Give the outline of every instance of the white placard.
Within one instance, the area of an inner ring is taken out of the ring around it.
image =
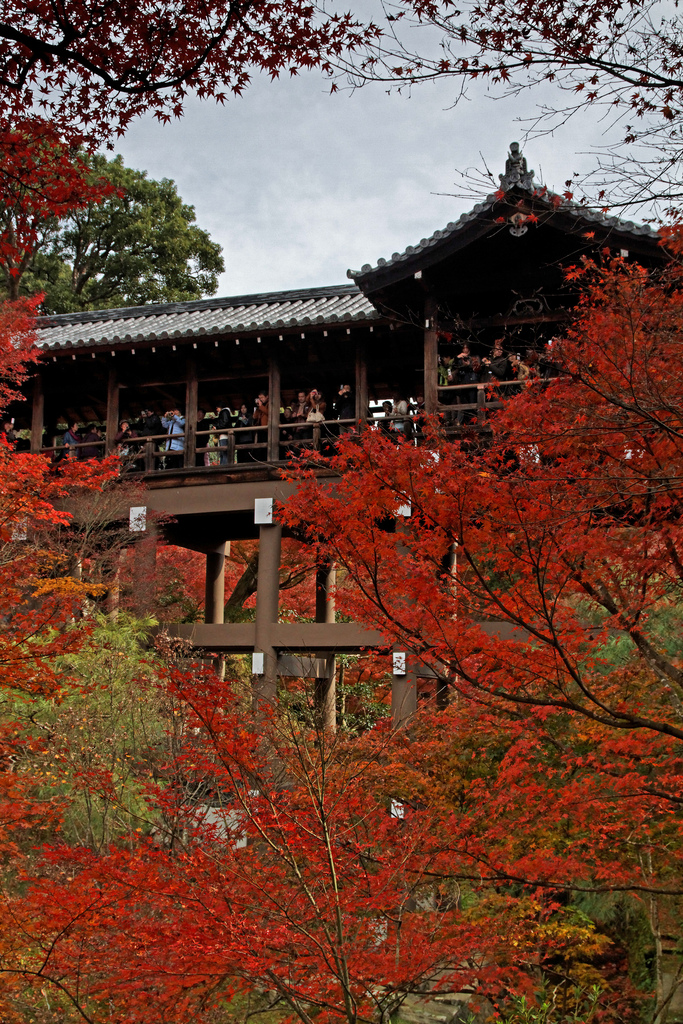
[[[252,655],[252,674],[256,675],[260,675],[264,673],[264,653],[260,652],[254,652]]]
[[[390,816],[394,818],[403,819],[405,818],[405,809],[404,804],[400,801],[392,798],[390,805]]]
[[[406,652],[393,652],[393,675],[406,675]]]
[[[129,532],[146,532],[146,506],[140,506],[138,507],[131,507],[129,513]]]
[[[268,525],[273,523],[273,498],[256,498],[254,502],[254,523],[258,525]]]

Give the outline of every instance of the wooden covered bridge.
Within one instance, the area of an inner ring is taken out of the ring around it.
[[[575,298],[563,277],[563,268],[604,247],[645,264],[662,261],[657,236],[650,228],[587,212],[537,187],[517,144],[512,144],[498,193],[420,243],[348,275],[352,282],[336,286],[54,316],[42,321],[38,339],[46,357],[33,381],[32,402],[16,407],[17,428],[30,430],[32,451],[54,451],[69,422],[103,424],[102,450],[111,451],[123,417],[136,424],[145,410],[161,415],[176,408],[185,416],[175,459],[167,458],[167,436],[147,437],[136,447],[133,468],[145,478],[147,507],[174,517],[167,530],[168,541],[206,554],[206,611],[204,624],[172,627],[202,649],[251,653],[256,687],[269,700],[274,695],[278,672],[316,677],[328,704],[332,695],[335,653],[385,645],[382,637],[354,623],[334,622],[332,567],[318,568],[316,623],[278,622],[281,528],[272,515],[273,503],[289,493],[279,474],[293,435],[279,410],[295,402],[298,392],[318,389],[326,397],[328,422],[308,425],[305,444],[323,445],[341,426],[328,418],[340,384],[351,384],[355,400],[350,426],[371,422],[379,402],[399,396],[430,413],[442,412],[455,433],[464,428],[485,429],[488,390],[439,382],[438,358],[464,344],[484,356],[501,337],[508,352],[539,352],[567,320]],[[258,589],[254,622],[223,623],[223,566],[227,541],[251,538],[259,539]],[[223,406],[252,408],[260,390],[269,395],[268,423],[226,432],[219,464],[203,458],[212,435],[201,415]],[[394,658],[394,715],[398,722],[412,711],[416,698],[416,667]]]

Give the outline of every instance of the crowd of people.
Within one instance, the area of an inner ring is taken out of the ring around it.
[[[197,466],[228,465],[234,462],[264,461],[267,457],[267,437],[265,429],[270,422],[271,410],[268,393],[264,389],[257,394],[252,410],[245,402],[233,410],[227,403],[218,403],[211,412],[200,408],[197,414],[195,444]],[[295,402],[279,408],[280,438],[280,456],[286,459],[288,452],[313,440],[316,426],[324,426],[326,436],[330,438],[354,427],[356,414],[355,396],[351,384],[341,384],[329,409],[323,393],[316,388],[298,391]],[[114,439],[115,448],[133,467],[144,458],[146,445],[152,439],[155,468],[171,469],[184,467],[187,430],[186,417],[179,408],[172,408],[161,415],[145,407],[136,420],[122,419]],[[104,453],[104,436],[95,422],[82,429],[77,421],[72,421],[62,436],[62,444],[55,453],[55,459],[70,457],[81,459],[101,457]]]
[[[524,356],[504,349],[504,338],[497,339],[486,355],[477,355],[466,342],[457,346],[449,338],[441,339],[437,369],[439,400],[447,423],[468,423],[476,421],[477,394],[488,385],[505,382],[507,394],[511,394],[526,381],[551,377],[557,369],[545,354],[529,349]],[[268,450],[267,428],[273,412],[267,391],[260,390],[251,406],[243,402],[233,408],[227,403],[217,403],[212,410],[198,409],[195,427],[195,463],[196,467],[266,461]],[[281,405],[278,412],[280,460],[314,442],[322,448],[333,447],[335,438],[356,428],[356,397],[351,384],[341,384],[330,406],[319,388],[300,389],[290,404]],[[113,440],[118,453],[131,468],[177,469],[184,467],[188,426],[183,412],[177,406],[161,414],[144,407],[135,420],[123,418]],[[397,390],[390,401],[383,401],[381,410],[367,411],[380,431],[412,439],[420,430],[426,413],[423,395],[418,393],[412,401]],[[53,453],[56,462],[64,458],[90,459],[103,457],[105,450],[104,432],[96,421],[83,426],[72,420]],[[13,421],[5,420],[0,435],[19,449],[23,440],[15,430]]]
[[[557,371],[546,352],[540,353],[534,349],[527,349],[523,357],[520,353],[506,351],[504,338],[495,339],[492,347],[486,355],[476,355],[467,342],[456,348],[447,343],[439,353],[437,369],[439,393],[439,401],[442,406],[456,406],[465,407],[477,404],[477,393],[487,386],[504,384],[507,396],[521,389],[514,386],[521,385],[530,380],[547,379]],[[454,410],[451,419],[455,418],[459,423],[470,422],[476,418],[476,410],[468,409]],[[449,388],[458,388],[452,392]]]

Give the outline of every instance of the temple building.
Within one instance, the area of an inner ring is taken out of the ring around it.
[[[185,419],[172,460],[166,436],[146,439],[137,449],[134,469],[145,478],[147,508],[173,516],[168,541],[206,554],[206,623],[174,628],[202,649],[251,653],[256,689],[269,700],[274,694],[278,672],[316,677],[330,700],[335,653],[382,645],[382,638],[357,624],[334,622],[331,567],[320,566],[316,623],[278,622],[278,572],[282,529],[273,515],[274,503],[288,494],[279,472],[297,436],[278,411],[296,403],[298,392],[316,389],[328,400],[326,417],[342,383],[350,385],[355,398],[351,426],[374,418],[382,401],[424,402],[425,413],[442,413],[455,434],[464,428],[485,430],[491,400],[489,388],[462,395],[439,374],[439,358],[465,344],[482,357],[502,338],[507,352],[541,354],[568,321],[577,297],[563,275],[567,267],[603,249],[650,266],[664,259],[653,229],[589,211],[537,186],[517,143],[511,144],[499,190],[452,223],[400,253],[348,273],[349,282],[325,287],[51,316],[41,320],[38,336],[45,358],[32,382],[32,401],[14,409],[18,428],[30,429],[32,451],[55,452],[67,424],[97,422],[103,426],[102,450],[113,451],[122,418],[132,423],[177,409]],[[227,541],[250,538],[260,539],[256,620],[245,623],[223,623],[223,563]],[[266,393],[270,412],[264,425],[225,432],[218,460],[208,424],[204,430],[201,414],[246,405],[250,414],[260,391]],[[397,722],[410,713],[415,699],[414,671],[404,668],[396,658],[394,711]],[[339,427],[338,421],[306,425],[305,444],[324,445]]]

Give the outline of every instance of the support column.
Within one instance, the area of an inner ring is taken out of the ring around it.
[[[269,362],[269,406],[268,429],[267,437],[268,441],[267,455],[268,461],[279,461],[280,412],[281,398],[280,368],[277,356],[271,355]]]
[[[437,307],[435,296],[428,294],[425,298],[424,313],[425,317],[424,340],[424,389],[425,411],[429,416],[437,412],[439,403],[438,386],[438,370],[437,366],[438,356]]]
[[[278,621],[279,601],[279,577],[282,529],[278,522],[260,526],[259,540],[257,590],[255,621],[255,655],[263,654],[263,672],[254,676],[254,701],[256,705],[266,703],[274,706],[277,698],[277,652],[272,645],[273,627]]]
[[[185,428],[184,455],[184,468],[195,468],[196,454],[196,431],[198,400],[198,384],[196,360],[194,357],[188,357],[186,366]]]
[[[396,730],[405,727],[417,710],[417,676],[414,663],[414,657],[408,652],[400,650],[395,646],[393,653],[392,695],[391,702],[393,726]]]
[[[156,593],[157,534],[155,529],[151,528],[135,542],[132,553],[134,561],[133,570],[134,606],[136,614],[142,616],[151,614],[154,608]],[[114,602],[118,605],[118,599]]]
[[[336,732],[336,660],[334,654],[326,652],[318,652],[317,659],[319,665],[324,665],[324,673],[315,679],[314,701],[317,720],[323,731],[331,733]],[[325,563],[318,566],[316,573],[316,622],[335,623],[335,610],[334,589],[336,581],[336,570],[331,563]]]
[[[399,729],[405,727],[417,709],[417,676],[414,656],[404,648],[395,646],[393,653],[392,694],[392,717],[394,728]],[[399,556],[407,550],[401,536],[406,530],[405,517],[399,517],[396,522],[396,530],[397,538],[396,551]],[[413,602],[409,589],[406,596],[408,601]],[[406,571],[405,578],[409,581],[409,573]]]
[[[109,454],[114,448],[115,444],[114,440],[115,436],[118,431],[119,415],[119,385],[115,367],[110,367],[108,379],[107,396],[106,437],[106,453]]]
[[[225,592],[224,587],[224,577],[226,545],[225,542],[214,551],[206,554],[205,597],[205,623],[222,624],[224,620]]]
[[[356,420],[362,420],[365,424],[368,414],[368,407],[369,403],[368,392],[367,357],[366,345],[364,341],[358,341],[356,348]]]
[[[44,401],[43,384],[41,376],[39,372],[34,378],[33,387],[32,414],[30,448],[31,452],[40,452],[43,440],[44,416]]]

